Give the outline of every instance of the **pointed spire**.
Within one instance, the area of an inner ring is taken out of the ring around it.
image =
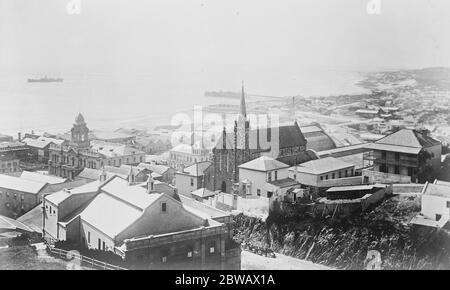
[[[244,83],[242,80],[242,90],[240,104],[240,115],[244,117],[245,119],[247,116],[246,109],[245,98]]]

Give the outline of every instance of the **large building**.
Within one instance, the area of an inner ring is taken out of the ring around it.
[[[373,166],[373,170],[364,173],[369,182],[399,182],[403,181],[414,182],[426,182],[419,178],[420,172],[426,170],[426,167],[431,168],[435,173],[439,172],[441,165],[441,154],[442,146],[440,142],[430,137],[426,131],[422,131],[410,129],[402,129],[366,146],[370,151],[364,153],[364,160]]]
[[[72,190],[64,190],[44,197],[44,235],[46,239],[71,241],[90,249],[112,252],[124,259],[130,267],[145,269],[175,268],[240,269],[240,248],[232,239],[232,220],[230,216],[213,217],[192,205],[184,203],[166,194],[153,191],[151,177],[145,187],[130,184],[127,180],[114,176],[108,179],[104,175],[98,180]]]
[[[208,182],[207,188],[214,191],[218,190],[229,193],[238,191],[239,175],[238,166],[264,155],[277,159],[279,161],[291,166],[297,164],[318,158],[313,152],[307,149],[307,141],[296,121],[293,125],[286,126],[262,128],[251,129],[246,110],[244,87],[242,91],[238,120],[234,122],[234,132],[226,132],[225,127],[215,147],[213,149],[213,166],[209,169],[211,178]]]
[[[112,143],[101,141],[93,141],[91,145],[89,138],[89,130],[83,116],[79,114],[76,119],[71,132],[71,139],[68,144],[61,145],[51,144],[49,158],[49,173],[55,175],[66,178],[73,179],[85,168],[99,169],[106,165],[109,166],[120,166],[123,164],[138,164],[145,160],[145,153],[141,151],[124,144]]]

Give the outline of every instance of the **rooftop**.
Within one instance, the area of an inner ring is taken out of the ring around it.
[[[65,140],[50,138],[41,136],[35,139],[31,138],[26,138],[22,140],[22,142],[29,146],[42,149],[49,145],[51,143],[58,145],[64,144]]]
[[[450,199],[450,187],[447,185],[442,184],[438,184],[426,183],[422,191],[423,196],[424,195],[428,195],[441,197]]]
[[[67,179],[51,175],[34,172],[27,171],[23,171],[21,175],[20,174],[20,178],[32,181],[43,182],[45,182],[49,184],[58,184],[66,182]]]
[[[375,142],[375,144],[379,144],[399,146],[415,148],[424,148],[432,146],[439,145],[440,143],[439,141],[432,138],[428,135],[416,130],[408,129],[403,129],[391,134]]]
[[[194,176],[202,176],[204,175],[204,171],[210,166],[211,166],[211,162],[207,161],[202,161],[204,162],[198,162],[190,166],[186,167],[182,173],[189,174],[187,175]]]
[[[143,154],[145,153],[137,149],[131,147],[127,145],[116,143],[94,140],[95,141],[91,141],[91,149],[107,157],[114,157],[132,155],[139,154]]]
[[[212,196],[214,196],[216,193],[205,188],[201,188],[191,192],[191,194],[197,196],[197,197],[206,198]]]
[[[339,170],[351,167],[354,167],[354,165],[350,163],[341,160],[333,157],[327,157],[319,159],[313,160],[297,165],[297,171],[299,172],[313,174],[320,174]],[[291,171],[295,171],[295,166],[288,169]]]
[[[267,156],[263,156],[240,165],[237,167],[244,169],[248,169],[258,171],[262,171],[266,172],[268,171],[280,169],[287,168],[290,166],[288,165],[283,163],[271,157]]]
[[[19,191],[24,192],[35,194],[39,193],[47,184],[46,182],[42,182],[32,181],[16,177],[0,174],[0,188],[10,189]]]
[[[46,195],[45,199],[55,205],[59,204],[68,198],[75,195],[88,193],[92,193],[97,192],[102,183],[99,181],[94,181],[84,185],[70,189],[64,189],[54,193],[47,195]]]

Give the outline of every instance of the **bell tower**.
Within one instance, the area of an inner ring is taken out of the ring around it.
[[[71,130],[71,143],[72,145],[77,147],[78,148],[88,148],[90,147],[90,143],[88,135],[89,131],[89,130],[82,114],[80,113],[79,113],[75,120],[75,122]]]

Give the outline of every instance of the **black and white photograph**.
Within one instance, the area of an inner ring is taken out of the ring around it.
[[[171,286],[281,285],[280,270],[323,270],[450,270],[450,0],[13,0],[0,0],[0,270],[161,270],[175,276],[166,279]]]

